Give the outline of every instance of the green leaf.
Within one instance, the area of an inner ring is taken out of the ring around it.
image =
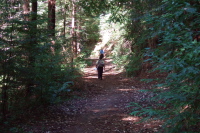
[[[196,13],[197,9],[195,8],[190,7],[186,7],[185,9],[184,7],[184,10],[190,13]]]

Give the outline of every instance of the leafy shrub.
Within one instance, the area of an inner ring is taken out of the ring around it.
[[[132,76],[138,76],[140,73],[142,66],[141,68],[142,62],[141,57],[131,56],[128,58],[129,62],[125,67],[126,68],[126,72],[127,76],[131,77]]]
[[[171,132],[175,133],[180,132],[199,132],[200,108],[200,87],[200,66],[199,62],[200,58],[200,44],[197,37],[195,41],[194,37],[199,35],[199,31],[195,29],[199,28],[199,17],[197,17],[199,14],[199,2],[190,2],[186,0],[178,1],[173,1],[163,1],[162,6],[157,9],[159,8],[165,11],[162,15],[158,16],[151,15],[147,20],[148,23],[155,24],[150,30],[154,29],[154,35],[150,34],[149,36],[157,35],[161,37],[161,42],[157,48],[152,50],[151,51],[152,62],[155,66],[154,71],[166,72],[169,74],[164,78],[156,85],[154,90],[157,95],[150,100],[158,104],[148,107],[141,107],[134,103],[134,106],[137,106],[132,113],[132,114],[141,116],[145,115],[152,118],[160,119],[164,121],[163,127],[167,133]]]

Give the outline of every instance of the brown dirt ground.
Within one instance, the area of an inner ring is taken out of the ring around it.
[[[128,107],[130,104],[130,102],[137,102],[142,105],[146,106],[150,104],[147,99],[153,95],[150,93],[143,93],[138,90],[145,89],[151,89],[151,85],[140,81],[140,77],[132,78],[128,78],[122,73],[116,70],[116,66],[113,64],[111,59],[105,59],[106,63],[106,69],[103,75],[103,80],[97,80],[97,72],[94,67],[96,60],[92,58],[93,65],[84,69],[84,86],[85,92],[81,92],[81,98],[71,100],[67,102],[49,107],[48,108],[46,113],[40,115],[40,120],[34,121],[29,121],[26,126],[24,126],[25,131],[35,133],[151,133],[156,132],[160,129],[162,121],[156,120],[158,121],[152,120],[145,122],[138,123],[141,118],[140,117],[132,116],[130,115],[132,107]],[[149,75],[145,75],[146,77]]]

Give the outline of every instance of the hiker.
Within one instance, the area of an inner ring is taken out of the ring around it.
[[[102,49],[100,49],[100,54],[104,54],[104,50]]]
[[[104,58],[104,50],[102,49],[100,49],[100,56],[103,56]]]
[[[98,79],[102,80],[103,70],[104,69],[105,71],[105,64],[103,60],[103,54],[101,54],[98,61],[96,62],[96,66],[98,73]]]

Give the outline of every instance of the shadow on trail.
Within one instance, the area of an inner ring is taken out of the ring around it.
[[[139,83],[137,80],[133,81],[129,79],[124,77],[123,73],[115,70],[116,66],[113,64],[111,59],[105,59],[106,65],[106,69],[103,74],[103,80],[97,79],[97,72],[95,69],[95,62],[98,61],[93,59],[93,65],[85,69],[85,76],[84,76],[86,87],[93,95],[89,98],[80,101],[74,106],[82,105],[81,110],[82,108],[82,114],[81,112],[77,119],[80,124],[78,129],[77,126],[73,126],[69,132],[76,133],[147,133],[145,132],[152,133],[158,130],[155,127],[158,125],[159,121],[154,121],[150,123],[137,123],[140,119],[139,117],[128,115],[132,111],[128,107],[131,101],[135,101],[144,95],[138,92],[139,88]]]
[[[106,69],[103,74],[103,80],[97,79],[97,72],[95,69],[95,63],[98,59],[89,59],[93,61],[93,65],[87,68],[85,68],[84,72],[85,74],[83,78],[85,83],[85,89],[90,92],[85,97],[69,101],[56,106],[52,106],[48,111],[48,114],[44,114],[44,120],[41,121],[34,124],[33,130],[28,130],[34,133],[148,133],[152,133],[157,131],[160,123],[160,121],[153,121],[146,123],[137,123],[140,119],[139,117],[128,115],[132,111],[128,107],[129,103],[134,101],[142,104],[142,100],[148,96],[138,91],[143,87],[139,80],[135,79],[127,78],[121,72],[116,70],[116,66],[113,64],[111,59],[105,59],[106,63]]]

